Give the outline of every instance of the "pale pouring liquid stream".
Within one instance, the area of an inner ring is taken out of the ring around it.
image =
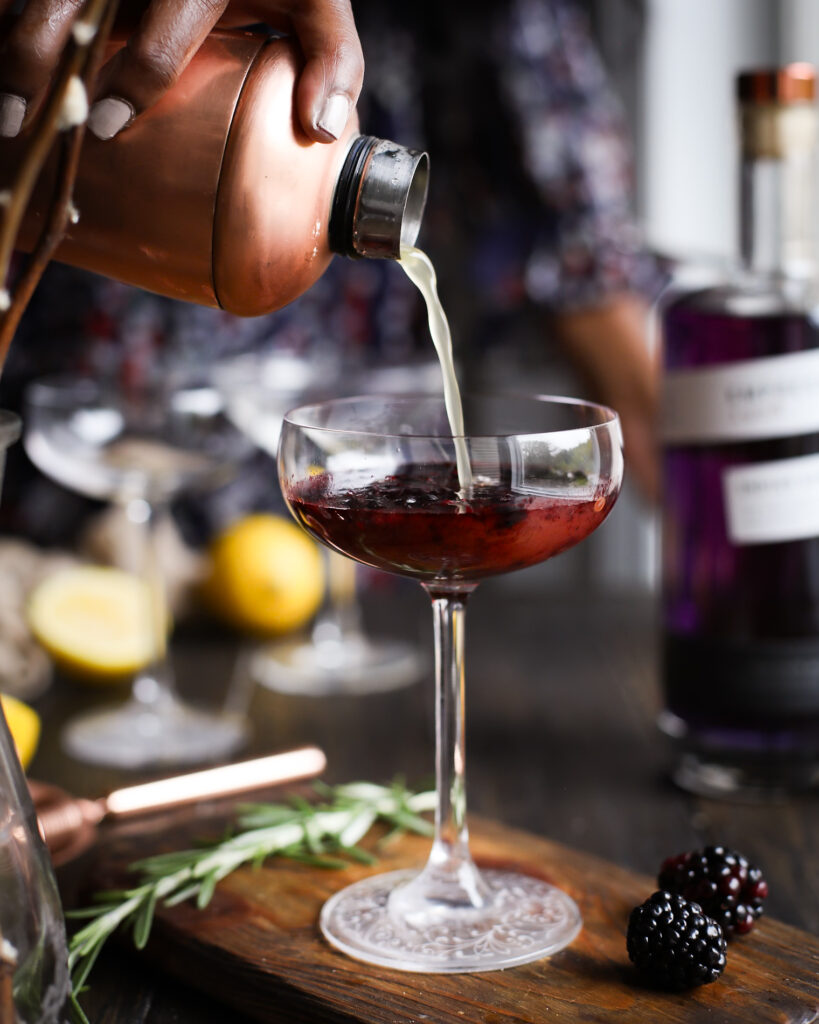
[[[454,440],[459,488],[462,497],[468,496],[472,486],[472,474],[466,442],[462,404],[455,372],[450,328],[438,294],[435,270],[428,256],[419,248],[402,246],[399,263],[407,275],[422,294],[427,308],[430,333],[440,362],[443,377],[444,397],[450,429]]]

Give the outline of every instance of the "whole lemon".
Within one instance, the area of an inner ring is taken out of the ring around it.
[[[248,516],[234,523],[216,538],[211,547],[210,571],[203,588],[205,600],[214,613],[228,623],[240,629],[267,634],[283,634],[303,626],[318,610],[324,591],[324,564],[317,544],[294,522],[277,515],[260,513]]]
[[[38,744],[41,726],[38,714],[29,706],[16,698],[6,695],[0,695],[3,711],[19,757],[24,770],[28,766],[34,755]]]

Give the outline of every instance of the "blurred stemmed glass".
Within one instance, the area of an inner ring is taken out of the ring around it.
[[[307,696],[358,695],[401,688],[420,679],[426,665],[417,648],[394,639],[370,636],[364,629],[357,588],[355,563],[322,546],[325,559],[326,579],[324,600],[307,637],[261,644],[250,660],[249,670],[254,679],[273,691]],[[347,366],[331,353],[316,353],[305,357],[284,351],[244,354],[222,362],[214,370],[213,381],[224,397],[227,416],[262,450],[275,458],[284,414],[290,407],[310,401],[383,386],[399,389],[414,385],[434,387],[429,378],[440,381],[440,369],[433,363],[374,369]]]
[[[63,486],[92,498],[119,503],[138,540],[138,558],[149,596],[145,612],[155,660],[134,675],[130,698],[125,704],[80,715],[67,723],[62,738],[66,751],[80,760],[131,769],[216,760],[229,755],[247,739],[247,723],[241,715],[226,711],[205,711],[186,704],[176,694],[167,652],[167,605],[155,540],[156,529],[174,497],[217,487],[231,478],[250,446],[223,414],[221,398],[213,387],[153,382],[151,387],[128,387],[77,376],[37,380],[27,391],[24,442],[27,453],[38,468]]]
[[[355,958],[401,970],[438,973],[480,971],[508,967],[540,958],[568,945],[582,926],[578,907],[564,892],[538,878],[508,869],[478,870],[470,855],[466,820],[464,650],[465,605],[481,578],[537,564],[583,540],[605,520],[619,493],[623,469],[620,424],[612,410],[583,402],[534,396],[486,396],[465,400],[466,434],[453,440],[441,397],[376,395],[328,401],[296,408],[284,416],[279,453],[280,484],[293,516],[322,543],[362,563],[418,580],[431,598],[434,613],[436,678],[436,807],[434,840],[428,862],[422,871],[399,871],[367,877],[335,894],[323,907],[320,925],[328,941]]]
[[[12,735],[0,706],[0,1021],[21,1024],[51,1024],[58,1019],[69,991],[68,953],[63,915],[51,862],[37,825],[31,797]],[[0,485],[4,476],[6,450],[19,439],[21,427],[19,417],[8,411],[0,409]]]

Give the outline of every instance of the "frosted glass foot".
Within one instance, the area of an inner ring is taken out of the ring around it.
[[[387,906],[391,890],[415,877],[418,872],[404,870],[373,876],[337,892],[323,907],[320,919],[321,931],[331,944],[353,958],[399,970],[430,973],[463,973],[495,970],[534,961],[563,949],[578,935],[583,923],[575,902],[560,890],[536,878],[506,871],[483,870],[480,875],[491,894],[490,906],[479,910],[457,908],[433,925],[417,930],[392,917]]]
[[[92,712],[78,717],[68,723],[62,734],[63,747],[69,755],[81,761],[128,769],[137,769],[210,762],[225,758],[242,746],[248,739],[247,725],[240,716],[226,713],[209,713],[174,701],[163,701],[159,711],[148,710],[136,700],[119,707]]]
[[[393,690],[410,685],[423,676],[424,664],[416,649],[408,645],[390,641],[374,641],[358,637],[320,642],[299,642],[270,644],[260,649],[251,662],[250,672],[254,679],[272,691],[301,696],[355,695]]]

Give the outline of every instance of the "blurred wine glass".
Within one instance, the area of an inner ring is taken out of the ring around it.
[[[250,671],[255,680],[273,691],[302,695],[361,694],[395,689],[415,683],[423,673],[426,662],[418,647],[383,637],[373,637],[364,630],[354,563],[323,547],[326,569],[325,598],[308,637],[263,644],[250,659]],[[304,356],[281,351],[245,354],[223,362],[215,369],[214,382],[224,397],[227,415],[259,448],[276,458],[283,416],[292,407],[304,402],[364,391],[441,390],[440,370],[435,362],[371,368],[351,367],[329,352]]]
[[[247,739],[247,723],[237,712],[200,710],[181,701],[176,694],[167,652],[167,605],[156,546],[156,530],[173,499],[184,493],[204,491],[229,481],[250,446],[223,414],[220,394],[210,386],[189,386],[153,381],[150,387],[129,387],[78,376],[37,380],[27,389],[24,445],[35,466],[60,484],[85,496],[119,503],[138,540],[138,558],[150,598],[145,613],[155,655],[151,663],[135,674],[130,698],[124,705],[92,711],[68,721],[62,736],[66,751],[80,760],[131,769],[214,760],[228,756]]]
[[[48,852],[37,828],[34,809],[12,735],[0,705],[0,1021],[21,1024],[50,1024],[58,1019],[69,992],[68,955],[64,922],[56,882]],[[4,473],[6,451],[20,436],[20,420],[15,414],[0,409],[0,484]]]

